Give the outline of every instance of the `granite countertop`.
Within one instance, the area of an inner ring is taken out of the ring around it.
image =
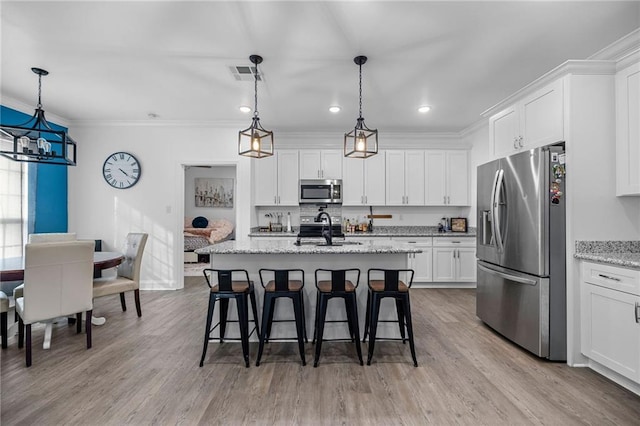
[[[576,241],[574,257],[578,259],[628,268],[633,269],[640,269],[640,241]]]
[[[364,241],[360,243],[329,246],[317,246],[315,242],[307,243],[297,247],[292,240],[282,240],[227,241],[195,250],[196,254],[391,254],[414,253],[422,253],[421,249],[407,244],[397,243],[380,244],[373,241]]]
[[[476,228],[469,228],[467,233],[449,232],[438,232],[438,228],[433,226],[378,226],[371,232],[348,233],[344,235],[348,238],[352,237],[359,238],[392,237],[476,237]],[[260,232],[254,229],[249,235],[249,237],[297,237],[297,227],[293,233],[279,232]]]

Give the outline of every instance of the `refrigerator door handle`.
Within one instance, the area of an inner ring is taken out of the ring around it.
[[[496,172],[495,184],[494,189],[492,193],[492,213],[493,219],[492,223],[493,229],[494,234],[497,245],[498,252],[503,252],[504,248],[502,236],[500,232],[501,224],[501,220],[499,212],[500,200],[500,195],[502,190],[502,186],[504,181],[504,171],[505,170],[501,169]]]
[[[478,268],[486,272],[498,275],[508,280],[524,284],[529,285],[535,286],[537,284],[535,280],[528,279],[523,277],[520,277],[488,268],[482,265],[478,264]]]
[[[489,244],[493,245],[496,238],[495,229],[495,211],[494,207],[496,194],[496,186],[500,170],[496,170],[493,181],[492,186],[489,215],[490,215],[491,227],[491,240]]]

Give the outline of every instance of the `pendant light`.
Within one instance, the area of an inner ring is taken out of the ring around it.
[[[256,158],[262,158],[272,156],[274,151],[273,132],[266,130],[261,126],[258,111],[258,97],[257,92],[258,70],[258,64],[262,63],[263,59],[260,55],[252,55],[248,58],[255,65],[254,80],[254,99],[255,103],[254,108],[254,114],[250,128],[239,131],[238,144],[239,154],[245,156]]]
[[[359,66],[359,115],[354,129],[344,135],[344,156],[351,158],[360,158],[364,159],[372,156],[378,153],[378,133],[377,129],[369,129],[365,124],[362,115],[362,66],[367,60],[367,56],[356,56],[353,61]]]
[[[54,129],[47,121],[45,117],[45,112],[42,108],[41,97],[41,77],[48,75],[48,71],[35,67],[30,69],[38,76],[38,102],[34,114],[27,122],[20,124],[0,124],[0,155],[15,161],[42,163],[58,165],[76,165],[76,143],[65,130]]]

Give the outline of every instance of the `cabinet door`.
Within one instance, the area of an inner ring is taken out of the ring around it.
[[[446,204],[445,180],[446,180],[446,152],[441,150],[439,151],[425,151],[425,166],[426,170],[425,183],[425,204],[431,206],[440,206]]]
[[[464,206],[469,205],[469,176],[468,155],[467,151],[451,151],[447,152],[446,193],[446,200],[448,205]]]
[[[320,151],[314,150],[299,150],[299,179],[321,179],[321,155]]]
[[[616,159],[617,195],[640,195],[640,64],[636,64],[619,71],[616,76]]]
[[[386,151],[386,205],[401,205],[405,204],[405,164],[404,162],[405,158],[404,151]]]
[[[510,154],[518,149],[519,124],[516,106],[514,105],[491,117],[489,121],[490,143],[491,153],[493,157],[502,157]]]
[[[581,332],[581,350],[584,355],[636,382],[640,382],[640,327],[636,315],[636,307],[640,302],[640,297],[626,293],[582,282],[581,313],[582,317]]]
[[[379,153],[378,155],[362,160],[355,160],[364,162],[364,200],[366,205],[378,206],[385,205],[385,157],[384,153]]]
[[[522,142],[519,147],[529,149],[564,140],[563,99],[563,79],[559,80],[523,99],[521,104],[520,119],[520,136],[522,136]]]
[[[343,152],[339,150],[325,150],[321,152],[321,178],[326,179],[342,179],[342,170]]]
[[[433,262],[433,248],[429,245],[415,244],[424,252],[420,253],[415,253],[413,256],[412,268],[415,272],[414,278],[414,282],[429,282],[433,281]]]
[[[454,254],[456,249],[455,248],[441,247],[433,247],[433,281],[438,282],[449,282],[456,281],[456,271]]]
[[[252,160],[254,169],[254,201],[255,205],[269,206],[277,204],[277,178],[278,174],[277,165],[277,157],[275,154],[274,156]]]
[[[343,179],[343,206],[347,206],[360,205],[364,204],[364,171],[365,161],[369,161],[369,159],[366,160],[350,158],[344,158],[342,163],[343,173],[342,171]]]
[[[405,154],[405,175],[404,179],[405,191],[405,204],[419,206],[424,205],[425,195],[425,172],[424,151],[407,151]]]
[[[476,260],[476,248],[457,248],[456,250],[457,272],[456,270],[457,281],[462,282],[476,282],[477,263]]]
[[[289,151],[284,150],[277,153],[278,161],[278,194],[277,199],[279,205],[286,205],[297,206],[299,203],[298,190],[299,186],[298,169],[298,151],[293,150]]]

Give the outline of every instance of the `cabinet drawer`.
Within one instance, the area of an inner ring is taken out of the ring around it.
[[[476,237],[433,237],[433,246],[452,246],[457,247],[461,246],[468,247],[476,247]]]
[[[582,262],[582,281],[608,288],[636,295],[640,295],[640,271],[601,264],[586,262]]]
[[[397,242],[409,244],[418,244],[422,246],[431,246],[434,240],[430,237],[393,237],[392,240]]]

